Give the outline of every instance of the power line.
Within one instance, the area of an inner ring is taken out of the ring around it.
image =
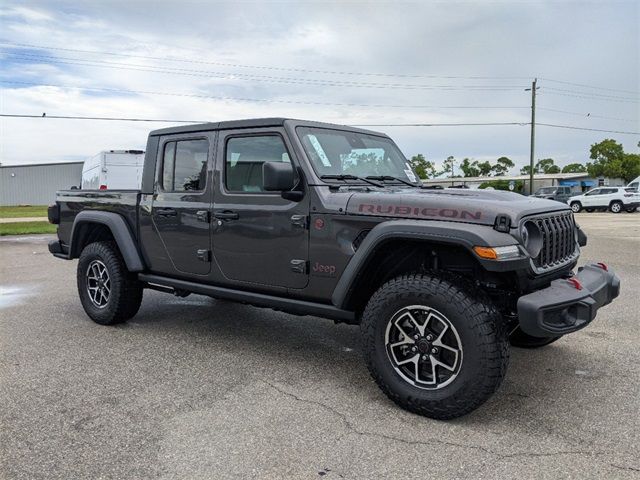
[[[7,45],[11,47],[24,48],[31,48],[45,50],[61,51],[105,55],[144,59],[199,64],[238,68],[259,69],[305,73],[381,77],[414,78],[466,79],[475,80],[527,80],[531,77],[472,76],[452,75],[416,74],[398,74],[344,71],[310,69],[257,65],[216,62],[201,60],[143,55],[103,51],[56,47],[0,41],[0,45]]]
[[[47,87],[75,89],[81,90],[139,94],[148,95],[172,96],[194,98],[201,98],[228,101],[259,102],[330,106],[392,108],[423,109],[520,109],[529,107],[517,106],[469,106],[465,105],[459,106],[417,105],[366,104],[352,103],[342,103],[320,102],[297,100],[288,100],[264,99],[240,97],[218,96],[172,92],[149,91],[98,87],[89,87],[59,84],[45,84],[34,82],[11,81],[7,80],[0,80],[2,84],[38,86]]]
[[[640,97],[625,97],[609,95],[602,94],[591,92],[581,92],[573,90],[557,88],[553,87],[543,87],[548,91],[564,92],[569,93],[581,95],[611,99],[628,100],[634,101],[640,99]]]
[[[554,109],[553,108],[537,107],[538,110],[541,110],[553,112],[573,115],[588,118],[594,118],[611,120],[637,123],[640,122],[640,119],[635,120],[633,119],[628,119],[598,115],[598,114],[576,112]]]
[[[86,120],[107,121],[157,122],[170,123],[215,123],[198,120],[177,120],[115,117],[70,116],[54,115],[6,114],[0,114],[0,117],[11,118],[50,119]],[[473,126],[525,126],[530,125],[530,122],[477,122],[475,123],[416,123],[360,124],[352,124],[352,126],[363,127],[450,127]],[[635,135],[640,135],[640,132],[598,129],[592,128],[543,123],[536,122],[536,125],[566,129],[611,133]]]
[[[476,123],[408,123],[386,124],[350,124],[351,126],[362,127],[442,127],[473,126],[525,126],[530,124],[527,122],[478,122]]]
[[[616,92],[637,94],[638,91],[625,90],[621,89],[616,89],[612,88],[595,86],[586,84],[570,82],[546,78],[541,78],[541,80],[549,82],[567,85],[577,86],[579,87],[595,89]]]
[[[542,123],[537,123],[537,125],[558,128],[575,130],[590,131],[609,133],[623,134],[634,135],[640,135],[640,132],[623,131],[613,130],[598,129],[585,127],[579,127],[567,125],[563,125]]]
[[[106,121],[120,121],[143,122],[175,123],[191,123],[195,124],[202,123],[210,123],[210,122],[195,120],[180,120],[158,119],[131,118],[111,117],[101,117],[79,116],[46,115],[10,114],[0,114],[0,117],[17,118],[49,119],[85,120]]]
[[[640,100],[626,99],[620,99],[620,100],[612,98],[605,98],[587,95],[578,95],[574,94],[562,93],[554,91],[549,91],[548,89],[544,89],[545,94],[556,95],[576,98],[593,100],[606,101],[620,103],[639,103]]]
[[[149,122],[184,123],[213,123],[204,121],[178,120],[154,119],[115,117],[72,116],[52,115],[6,114],[0,114],[0,117],[19,118],[44,119],[58,119],[81,120],[94,120],[117,121]],[[509,125],[528,125],[528,123],[510,122],[488,122],[484,123],[432,123],[400,124],[370,124],[352,125],[355,126],[384,126],[393,127],[416,126],[486,126]]]
[[[390,89],[426,90],[512,91],[523,87],[513,85],[509,86],[495,85],[468,85],[464,86],[448,85],[395,84],[355,82],[349,81],[310,79],[287,77],[279,77],[251,74],[219,72],[168,67],[160,67],[93,60],[63,58],[26,54],[10,53],[6,53],[21,60],[39,59],[52,64],[74,65],[122,70],[140,71],[176,75],[211,78],[216,78],[228,80],[258,81],[270,83],[296,84],[318,86],[346,87]]]

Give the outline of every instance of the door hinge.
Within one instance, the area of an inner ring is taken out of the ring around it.
[[[291,270],[295,273],[297,273],[306,274],[308,270],[308,262],[305,260],[298,259],[294,259],[290,261]]]
[[[308,217],[305,215],[292,215],[291,218],[291,222],[294,226],[305,229],[308,228]]]
[[[197,252],[197,256],[198,260],[205,262],[210,262],[211,260],[211,251],[206,249],[198,249]]]
[[[196,219],[201,222],[208,223],[210,222],[210,212],[207,210],[201,210],[196,212]]]

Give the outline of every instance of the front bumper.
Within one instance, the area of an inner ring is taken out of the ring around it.
[[[527,334],[537,337],[545,337],[562,335],[576,331],[588,325],[596,316],[598,309],[608,304],[619,295],[620,287],[620,280],[612,271],[608,271],[604,265],[591,264],[580,268],[575,276],[552,281],[549,287],[524,296],[520,297],[517,303],[518,316],[521,329]]]

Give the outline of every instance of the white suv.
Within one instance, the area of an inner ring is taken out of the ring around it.
[[[591,212],[595,210],[609,210],[614,213],[620,213],[623,209],[630,213],[634,212],[640,205],[640,194],[632,188],[624,187],[598,187],[582,195],[572,196],[567,202],[574,213],[578,213],[584,208],[587,212]]]

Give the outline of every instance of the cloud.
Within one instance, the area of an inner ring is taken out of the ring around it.
[[[2,80],[37,84],[2,84],[2,112],[13,113],[217,120],[271,116],[287,116],[350,124],[528,122],[530,94],[524,91],[533,76],[636,92],[625,94],[540,80],[539,106],[572,113],[538,110],[538,121],[612,130],[640,130],[638,103],[598,97],[593,94],[638,98],[640,79],[639,15],[637,3],[586,4],[569,2],[413,3],[392,4],[374,3],[160,3],[151,11],[149,2],[61,2],[54,9],[48,2],[31,2],[28,6],[8,4],[0,15],[4,43],[48,46],[44,49],[1,45]],[[102,149],[144,147],[147,131],[164,125],[102,122],[2,119],[1,162],[7,164],[55,161],[92,155]],[[471,127],[379,127],[394,138],[408,157],[419,152],[438,162],[450,155],[492,160],[506,154],[520,165],[528,160],[529,128],[525,126]],[[617,138],[633,151],[639,138],[602,133],[559,130],[540,126],[537,133],[537,157],[553,157],[564,163],[586,160],[589,145],[606,137]],[[417,106],[507,106],[503,109],[457,109],[413,108]],[[134,56],[86,53],[62,49],[123,53]],[[587,112],[626,121],[586,117]],[[571,93],[583,92],[587,98],[570,97]],[[364,104],[404,106],[408,108],[369,106]]]

